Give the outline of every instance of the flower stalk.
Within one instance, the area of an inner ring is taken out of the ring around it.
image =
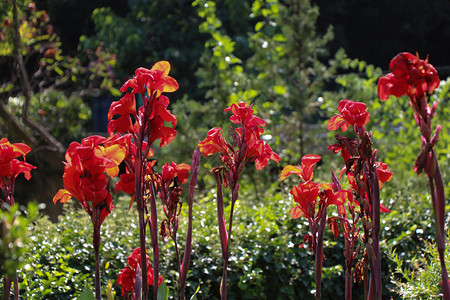
[[[430,106],[427,100],[427,94],[431,95],[439,85],[440,80],[436,70],[432,65],[428,63],[428,59],[422,60],[417,56],[412,55],[411,53],[403,52],[394,57],[391,61],[389,67],[392,72],[380,78],[378,82],[378,92],[379,98],[383,101],[387,101],[390,95],[397,97],[405,95],[410,98],[410,104],[413,108],[414,112],[414,118],[421,133],[421,143],[422,147],[414,166],[414,170],[419,176],[423,171],[427,174],[430,189],[436,233],[437,244],[441,267],[441,276],[444,299],[450,299],[450,286],[444,257],[445,245],[445,192],[438,160],[434,148],[439,139],[439,133],[441,129],[441,125],[437,126],[432,136],[431,122],[436,113],[437,105],[436,101]]]
[[[233,115],[228,119],[233,123],[241,126],[237,128],[230,127],[233,140],[233,145],[228,144],[221,132],[221,128],[214,128],[210,129],[205,139],[198,144],[200,152],[205,156],[210,156],[218,152],[223,165],[214,168],[210,170],[216,178],[217,188],[217,210],[219,233],[221,244],[223,263],[223,272],[220,291],[221,299],[227,299],[227,271],[230,248],[230,238],[232,230],[233,216],[236,202],[239,196],[239,179],[246,163],[249,160],[255,163],[255,167],[260,170],[267,166],[268,160],[280,161],[279,157],[261,138],[266,122],[253,114],[252,106],[240,101],[238,104],[233,104],[223,111],[230,111]],[[227,232],[226,226],[224,210],[223,192],[222,185],[231,189],[231,207]]]
[[[191,163],[192,173],[191,178],[189,186],[188,203],[189,207],[188,218],[188,229],[187,231],[185,249],[183,254],[183,258],[180,269],[180,300],[185,300],[185,290],[187,275],[189,267],[191,254],[192,250],[192,237],[193,205],[194,192],[197,182],[198,174],[200,159],[200,152],[198,148],[194,152],[192,158],[192,165]]]

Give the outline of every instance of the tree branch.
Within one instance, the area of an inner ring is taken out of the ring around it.
[[[19,76],[25,99],[25,102],[23,106],[23,110],[22,119],[25,125],[29,127],[36,132],[50,145],[58,152],[62,154],[65,152],[65,147],[52,135],[40,124],[32,120],[28,117],[29,108],[31,96],[31,87],[29,79],[23,62],[23,58],[20,52],[20,34],[18,17],[17,0],[12,0],[13,10],[14,45],[13,53],[14,59],[16,64],[17,72]]]
[[[36,138],[30,134],[22,124],[18,122],[16,118],[8,110],[2,102],[1,100],[0,103],[0,117],[5,121],[7,126],[12,129],[17,136],[19,138],[22,140],[31,147],[33,148],[33,147],[37,146],[38,142]]]

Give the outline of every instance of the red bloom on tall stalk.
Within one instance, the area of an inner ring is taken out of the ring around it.
[[[128,150],[119,143],[112,142],[111,140],[117,140],[119,136],[114,136],[107,139],[100,136],[91,136],[84,139],[79,143],[75,142],[71,143],[65,155],[66,160],[63,177],[64,189],[60,189],[54,197],[52,202],[56,203],[59,199],[63,204],[73,197],[79,201],[81,205],[90,216],[94,228],[93,237],[96,264],[95,281],[95,287],[96,300],[101,298],[100,284],[99,250],[100,244],[100,227],[106,217],[114,207],[112,203],[112,197],[109,188],[109,180],[106,176],[114,177],[118,175],[119,170],[118,166],[122,162]]]
[[[445,206],[446,202],[444,185],[438,161],[434,148],[439,139],[439,134],[442,128],[439,124],[433,133],[431,122],[436,113],[438,103],[434,102],[431,107],[427,100],[427,94],[432,94],[439,85],[440,81],[436,70],[432,65],[428,63],[428,59],[422,60],[417,56],[405,52],[399,54],[392,59],[389,66],[392,72],[379,79],[378,84],[378,94],[381,100],[385,101],[392,95],[399,97],[406,94],[410,99],[410,104],[414,110],[414,118],[421,133],[421,150],[415,162],[414,171],[420,175],[424,170],[427,175],[430,187],[437,237],[437,242],[441,265],[441,279],[443,283],[443,293],[445,299],[450,299],[450,286],[444,257],[445,247]]]
[[[241,126],[237,128],[230,126],[231,132],[233,139],[233,144],[229,144],[225,139],[220,128],[214,128],[210,129],[205,139],[198,144],[200,152],[205,156],[210,156],[218,152],[223,165],[215,168],[211,169],[216,178],[217,186],[217,209],[223,260],[224,260],[222,281],[220,294],[222,299],[227,299],[227,270],[229,255],[229,240],[231,235],[234,207],[239,195],[239,179],[242,171],[247,161],[254,162],[256,169],[260,170],[267,166],[268,162],[272,160],[279,162],[280,158],[261,137],[266,123],[263,119],[255,116],[252,106],[244,102],[240,102],[237,104],[233,104],[224,111],[233,113],[229,118],[232,123]],[[229,222],[229,228],[227,232],[224,212],[223,193],[222,186],[230,188],[232,194],[231,199],[231,208]]]
[[[363,126],[367,124],[370,119],[370,115],[367,111],[365,103],[359,102],[355,102],[351,100],[342,100],[339,104],[338,109],[341,114],[333,117],[329,120],[327,125],[329,130],[336,130],[340,125],[341,130],[345,132],[349,126]]]
[[[236,163],[238,156],[243,161],[250,160],[255,163],[255,167],[260,170],[267,166],[268,161],[272,160],[279,162],[280,158],[270,147],[267,143],[262,140],[260,135],[264,132],[263,128],[267,124],[263,119],[256,117],[253,113],[252,105],[249,105],[244,102],[240,102],[237,104],[233,104],[223,111],[232,112],[232,116],[229,118],[232,123],[241,125],[242,126],[233,130],[233,137],[239,149],[237,151],[233,150],[233,146],[226,142],[220,127],[210,129],[205,139],[198,144],[201,153],[205,156],[210,156],[219,151],[221,160],[231,169]]]
[[[0,200],[1,208],[4,209],[4,204],[11,206],[14,204],[14,188],[15,180],[19,174],[24,174],[24,176],[28,181],[31,177],[31,170],[37,168],[25,161],[25,156],[29,153],[31,149],[28,145],[21,143],[17,143],[11,144],[7,138],[2,138],[0,141],[0,188],[2,192]],[[23,160],[16,159],[21,156]]]
[[[159,250],[157,228],[157,212],[153,179],[151,176],[147,178],[152,182],[146,190],[145,181],[144,177],[152,174],[154,162],[149,162],[148,158],[153,155],[152,146],[156,140],[160,140],[159,147],[164,146],[172,142],[176,135],[175,127],[177,122],[176,117],[168,110],[169,98],[161,94],[165,92],[172,92],[178,90],[178,84],[176,80],[168,75],[170,71],[170,64],[166,61],[161,61],[154,64],[151,69],[138,68],[133,77],[125,82],[120,90],[127,93],[121,99],[112,103],[108,113],[109,123],[107,129],[109,134],[117,133],[127,136],[128,154],[124,161],[126,166],[126,173],[120,176],[120,180],[116,186],[116,190],[122,190],[133,195],[130,205],[136,200],[139,216],[140,238],[141,252],[146,252],[145,239],[145,227],[149,224],[153,248],[153,265],[155,274],[159,274]],[[142,285],[142,297],[147,298],[148,292],[147,285]],[[142,257],[143,280],[146,280],[146,265]],[[138,98],[142,99],[142,106],[137,109],[136,104]],[[155,284],[154,291],[154,298],[157,299],[157,288]],[[148,211],[147,200],[150,204],[150,212]],[[144,216],[150,215],[149,220]]]
[[[327,210],[330,205],[336,205],[340,213],[345,213],[344,202],[351,197],[351,193],[347,190],[343,190],[331,183],[319,183],[313,182],[314,167],[322,158],[318,155],[307,154],[301,160],[301,165],[295,166],[289,165],[284,168],[281,173],[280,180],[284,180],[291,175],[296,175],[300,177],[302,181],[299,185],[292,188],[290,192],[296,205],[290,210],[290,214],[293,219],[304,217],[308,220],[311,232],[306,235],[303,242],[300,246],[301,249],[307,241],[310,249],[315,253],[316,285],[316,299],[320,299],[321,295],[321,280],[323,260],[324,256],[323,251],[323,236],[326,223],[331,218],[327,218]],[[337,230],[334,231],[336,236]]]
[[[381,100],[386,101],[389,97],[391,95],[398,97],[405,95],[413,99],[419,99],[426,93],[431,93],[439,86],[440,80],[436,70],[432,65],[428,63],[428,58],[424,60],[419,59],[419,57],[406,52],[403,52],[394,57],[391,61],[389,67],[392,72],[383,77],[380,78],[378,84],[378,94]]]
[[[0,192],[1,190],[0,199],[0,210],[7,210],[15,203],[14,198],[14,191],[15,181],[19,174],[24,174],[24,176],[28,181],[31,177],[31,170],[37,168],[25,161],[25,156],[29,153],[31,149],[28,145],[21,143],[17,143],[11,144],[7,138],[0,138]],[[13,283],[14,289],[15,299],[19,298],[18,278],[15,274],[12,279],[10,276],[3,278],[4,294],[4,298],[9,298],[11,287],[11,283]],[[21,156],[23,160],[16,159]]]
[[[353,125],[357,138],[352,138],[336,135],[337,144],[327,147],[335,153],[341,152],[345,165],[340,172],[340,177],[346,172],[353,195],[347,205],[350,218],[343,206],[339,208],[339,218],[333,218],[330,224],[333,230],[337,230],[336,220],[339,220],[344,229],[346,266],[346,299],[351,299],[352,289],[352,274],[353,262],[356,258],[360,246],[354,248],[359,235],[358,221],[361,219],[372,222],[370,227],[367,222],[362,222],[364,233],[361,238],[367,251],[371,250],[370,260],[365,257],[358,262],[357,266],[365,266],[363,270],[368,270],[369,265],[371,272],[371,283],[368,291],[369,297],[381,298],[381,266],[379,244],[380,220],[380,212],[389,212],[389,210],[380,203],[380,187],[392,178],[392,173],[388,168],[387,164],[375,161],[377,151],[372,149],[372,132],[366,132],[364,125],[369,121],[370,115],[367,111],[364,103],[347,100],[342,100],[339,104],[340,115],[332,117],[328,122],[328,130],[337,130],[340,126],[342,131],[346,131],[349,125]],[[367,274],[360,274],[355,270],[355,274],[366,281]],[[340,185],[338,179],[333,175],[333,182],[336,186]],[[359,206],[359,213],[355,209],[355,205]]]

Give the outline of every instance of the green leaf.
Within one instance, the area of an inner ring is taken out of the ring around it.
[[[264,23],[262,22],[258,22],[255,26],[255,31],[260,31],[261,29],[264,25]]]
[[[273,87],[275,92],[279,95],[284,95],[286,92],[286,87],[281,85],[276,85]]]
[[[167,300],[169,296],[169,290],[167,286],[163,280],[161,284],[158,288],[158,292],[157,299],[160,300]]]
[[[87,283],[83,291],[78,298],[78,300],[95,300],[93,293],[88,284]]]

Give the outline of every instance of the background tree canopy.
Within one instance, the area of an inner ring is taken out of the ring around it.
[[[320,14],[317,23],[318,32],[324,33],[331,23],[335,32],[335,38],[330,44],[331,53],[343,47],[350,57],[358,58],[387,70],[389,58],[401,51],[417,52],[423,57],[431,53],[431,63],[438,67],[450,65],[448,54],[450,50],[448,43],[441,42],[450,39],[450,8],[446,0],[438,0],[430,2],[419,0],[410,1],[404,0],[395,1],[383,0],[374,2],[369,0],[360,1],[346,0],[334,1],[318,0],[313,2],[319,7]],[[175,20],[180,23],[184,23],[194,30],[199,21],[190,7],[191,1],[176,0],[168,1],[149,1],[127,0],[110,1],[106,0],[94,1],[83,0],[75,2],[68,0],[59,1],[51,0],[39,0],[35,2],[39,9],[46,9],[52,17],[52,22],[61,38],[64,50],[73,55],[77,50],[79,36],[91,36],[98,32],[94,26],[95,21],[88,18],[96,7],[109,7],[116,17],[131,19],[138,14],[132,10],[141,11],[146,18],[156,17],[153,30],[152,35],[166,36],[169,41],[173,41],[172,35],[182,39],[186,32],[178,30],[171,26],[164,28],[162,19]],[[253,1],[220,0],[216,1],[219,16],[226,26],[245,36],[247,14]],[[189,42],[184,50],[201,51],[201,49],[188,48],[194,43],[202,45],[206,37],[193,36],[185,37]],[[289,6],[289,1],[279,1],[284,5]],[[172,48],[174,44],[164,43]]]

